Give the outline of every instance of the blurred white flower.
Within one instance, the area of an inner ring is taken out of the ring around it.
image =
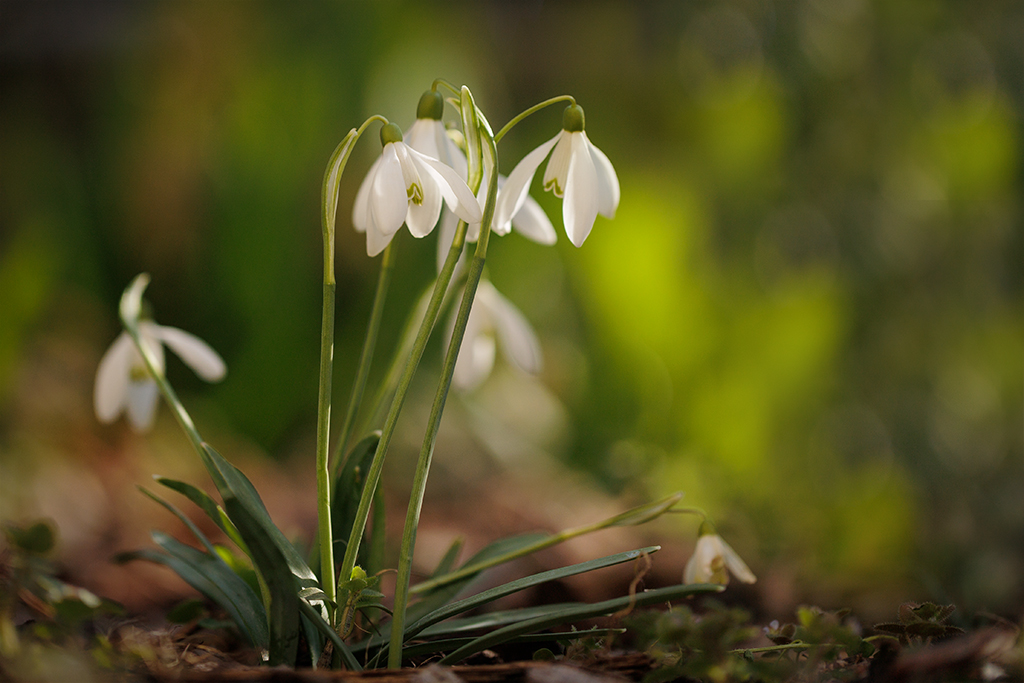
[[[701,529],[694,553],[686,565],[683,576],[683,584],[703,583],[728,584],[730,571],[740,581],[746,583],[756,583],[756,577],[745,563],[731,547],[716,533],[710,530],[710,525],[704,523]]]
[[[453,384],[462,391],[471,391],[486,379],[492,371],[496,356],[496,348],[500,342],[503,354],[510,363],[527,372],[535,374],[540,371],[542,363],[540,344],[530,324],[519,310],[493,287],[489,281],[484,280],[479,283],[454,371]],[[453,313],[446,338],[451,339],[455,322]]]
[[[94,392],[94,406],[97,417],[101,422],[112,423],[125,411],[132,426],[138,432],[146,431],[152,426],[159,394],[158,386],[148,371],[142,357],[127,332],[122,332],[105,354],[98,367]],[[140,321],[138,326],[141,341],[157,361],[158,369],[163,372],[165,363],[163,345],[167,345],[203,379],[212,382],[221,380],[226,375],[226,367],[220,356],[208,345],[197,337],[174,327],[162,326],[150,321]]]
[[[424,237],[432,231],[439,217],[443,199],[459,217],[470,223],[481,221],[481,211],[475,196],[456,171],[437,159],[419,152],[403,142],[400,128],[390,123],[382,127],[381,136],[383,147],[381,157],[374,162],[356,195],[353,210],[353,224],[356,230],[367,234],[367,252],[372,257],[383,251],[404,222],[415,237]]]
[[[563,198],[563,221],[567,235],[575,246],[581,246],[589,234],[598,213],[608,218],[613,218],[619,202],[620,190],[616,173],[608,158],[590,142],[584,131],[583,109],[573,104],[566,109],[563,119],[563,131],[528,154],[514,168],[499,196],[495,211],[495,232],[507,231],[509,223],[520,210],[525,202],[532,179],[543,160],[551,155],[543,179],[544,188]]]

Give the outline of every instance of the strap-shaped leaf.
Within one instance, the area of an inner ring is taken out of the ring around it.
[[[513,638],[506,642],[526,644],[530,643],[545,644],[572,641],[590,637],[602,637],[607,635],[624,633],[626,629],[592,628],[594,629],[577,630],[524,635]],[[405,646],[402,654],[407,657],[414,657],[432,654],[440,652],[450,652],[471,642],[474,638],[468,637],[439,640],[434,640]]]
[[[487,545],[472,556],[459,570],[432,577],[425,583],[436,582],[435,587],[426,591],[426,597],[408,608],[407,613],[408,623],[414,623],[427,614],[447,604],[459,594],[479,573],[485,569],[520,556],[523,550],[547,539],[550,535],[543,533],[529,533],[500,539]],[[415,585],[410,592],[418,592]]]
[[[257,491],[245,474],[225,459],[205,442],[203,447],[207,457],[206,461],[212,469],[211,473],[223,500],[229,517],[238,529],[243,541],[247,544],[251,543],[247,533],[243,532],[235,513],[228,504],[229,499],[236,500],[235,507],[246,511],[251,533],[261,533],[280,552],[292,574],[297,578],[300,588],[319,585],[314,574],[300,554],[273,522]],[[269,579],[264,573],[264,578]]]
[[[637,550],[629,551],[539,573],[515,580],[479,593],[468,598],[451,603],[426,615],[406,628],[405,638],[412,638],[428,627],[458,614],[467,612],[506,596],[546,582],[553,581],[635,560],[645,554],[650,554],[660,550],[660,546],[652,546]]]
[[[482,560],[473,559],[458,570],[443,576],[431,578],[411,587],[410,593],[428,593],[443,585],[462,580],[468,575],[477,573],[482,570],[543,549],[559,544],[572,538],[615,526],[628,526],[646,523],[671,510],[683,498],[683,493],[677,492],[659,500],[636,507],[596,523],[565,530],[554,534],[545,534],[535,535],[532,543],[512,547],[508,552]],[[520,537],[513,537],[510,541]]]
[[[187,583],[225,610],[235,623],[249,643],[257,647],[268,647],[267,616],[262,604],[246,582],[218,558],[181,543],[161,532],[155,530],[152,534],[153,539],[165,552],[150,550],[141,550],[119,556],[118,560],[142,559],[167,566],[180,576]]]
[[[457,649],[440,660],[439,665],[452,664],[462,660],[471,655],[504,642],[515,637],[554,626],[571,623],[577,621],[612,614],[625,608],[647,606],[680,599],[697,594],[723,591],[723,586],[708,584],[693,584],[676,586],[642,592],[633,596],[624,596],[598,603],[570,606],[512,624],[488,633]]]
[[[366,475],[380,438],[380,432],[376,431],[359,441],[351,450],[335,481],[335,487],[331,506],[332,530],[334,537],[342,543],[347,543],[355,518]],[[362,556],[357,564],[365,565]],[[360,555],[364,554],[362,547]]]
[[[347,667],[353,671],[360,671],[362,668],[347,645],[327,622],[318,609],[305,600],[300,600],[299,606],[304,619],[314,626],[320,633],[328,638],[340,654]]]
[[[299,615],[300,604],[298,580],[279,546],[250,508],[237,497],[229,493],[224,498],[225,508],[250,550],[252,559],[263,577],[270,595],[269,614],[269,665],[274,666],[282,664],[294,666],[297,660],[300,622]]]
[[[213,498],[204,491],[190,484],[154,474],[154,480],[158,483],[185,496],[205,512],[210,519],[216,523],[232,542],[248,555],[248,551],[237,530],[221,506],[216,503]]]

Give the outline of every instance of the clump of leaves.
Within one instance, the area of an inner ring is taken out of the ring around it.
[[[964,630],[956,626],[946,623],[955,610],[955,605],[940,605],[930,602],[921,603],[905,602],[898,609],[898,621],[878,623],[874,626],[874,630],[896,637],[902,645],[914,643],[929,642],[934,639],[939,639],[965,634]]]

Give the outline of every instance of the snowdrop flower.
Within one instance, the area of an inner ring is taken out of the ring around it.
[[[480,222],[482,213],[475,196],[455,170],[439,160],[416,151],[403,142],[402,134],[397,125],[390,123],[381,128],[382,155],[371,167],[356,195],[353,210],[353,224],[356,230],[367,234],[367,252],[372,257],[383,251],[404,222],[415,237],[424,237],[432,231],[438,219],[443,199],[459,217],[469,222]]]
[[[125,411],[130,423],[137,432],[147,431],[152,425],[159,395],[158,386],[148,371],[142,357],[127,332],[123,332],[105,353],[98,367],[94,392],[94,406],[97,417],[102,423],[112,423]],[[159,325],[154,322],[143,320],[138,325],[141,341],[154,357],[159,371],[164,371],[164,344],[170,348],[203,379],[212,382],[219,381],[225,376],[226,367],[220,356],[208,345],[197,337],[177,328]]]
[[[453,376],[453,384],[462,391],[472,390],[487,378],[494,366],[497,342],[499,342],[505,356],[510,363],[521,369],[534,374],[540,371],[542,363],[540,345],[535,333],[523,314],[488,281],[484,280],[479,283]],[[454,330],[455,318],[453,314],[448,332],[449,340]]]
[[[495,211],[496,231],[507,230],[508,224],[524,204],[532,180],[542,161],[551,154],[543,179],[544,188],[563,198],[563,221],[567,235],[575,246],[581,246],[589,234],[598,213],[608,218],[613,218],[620,198],[620,189],[615,171],[607,157],[590,142],[584,131],[584,112],[577,104],[566,108],[563,117],[563,131],[531,152],[519,162],[510,174],[503,190],[499,195]]]
[[[714,527],[706,521],[701,524],[698,539],[694,553],[686,565],[683,576],[683,584],[703,583],[728,584],[730,571],[739,580],[745,583],[755,583],[756,578],[749,568],[733,549],[715,532]]]
[[[417,119],[409,128],[405,137],[406,143],[409,147],[430,157],[435,158],[453,168],[463,180],[468,180],[468,165],[465,155],[449,134],[442,121],[443,109],[443,98],[435,91],[428,91],[421,97],[417,110]],[[501,230],[492,218],[492,230],[499,235],[507,234],[510,227],[534,242],[546,245],[555,244],[557,237],[553,225],[539,204],[527,194],[523,204],[512,218],[510,226],[507,222]],[[438,271],[441,267],[453,240],[459,216],[449,211],[442,214],[438,244]],[[482,215],[489,178],[489,169],[485,163],[478,201]],[[481,224],[479,220],[468,224],[466,242],[473,243],[478,240]],[[498,186],[500,191],[506,181],[506,177],[499,175]]]

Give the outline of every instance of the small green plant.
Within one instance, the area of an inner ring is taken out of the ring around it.
[[[904,645],[914,643],[929,642],[933,639],[939,639],[964,634],[964,630],[946,622],[955,610],[955,605],[940,605],[930,602],[921,603],[907,602],[901,605],[897,612],[899,621],[874,624],[874,630],[894,636]]]
[[[532,640],[540,630],[723,589],[730,571],[747,583],[755,577],[698,510],[678,508],[681,492],[594,523],[556,533],[531,534],[498,540],[459,565],[459,545],[454,546],[428,580],[412,582],[412,563],[422,503],[443,411],[452,385],[468,390],[480,383],[492,365],[497,340],[513,363],[528,371],[540,368],[540,347],[527,321],[483,276],[491,238],[515,230],[544,245],[556,241],[555,227],[528,193],[534,174],[549,156],[543,186],[562,199],[566,236],[578,248],[588,237],[598,214],[612,218],[619,202],[619,183],[609,159],[586,137],[584,111],[571,96],[556,97],[528,108],[495,133],[469,89],[437,80],[419,101],[416,121],[405,134],[385,117],[374,115],[346,135],[330,157],[322,185],[321,220],[324,245],[323,297],[316,453],[318,529],[313,557],[304,557],[276,527],[248,477],[204,441],[164,374],[164,345],[173,350],[204,379],[219,380],[227,371],[219,356],[201,340],[175,328],[158,325],[143,314],[148,275],[139,275],[124,292],[119,308],[124,331],[100,363],[95,392],[97,416],[109,422],[125,411],[135,429],[149,427],[160,394],[168,403],[215,484],[221,502],[189,483],[157,477],[156,483],[187,498],[215,522],[231,546],[213,544],[177,507],[149,490],[143,492],[179,518],[195,536],[199,549],[155,530],[151,535],[158,548],[122,554],[120,560],[142,559],[166,565],[225,611],[243,638],[273,665],[330,664],[353,669],[384,664],[395,669],[414,655],[439,653],[441,663],[454,663],[500,643]],[[554,605],[475,617],[460,616],[509,594],[542,583],[651,555],[658,547],[636,549],[523,578],[465,598],[459,595],[481,571],[579,536],[610,527],[642,524],[669,512],[695,513],[704,519],[694,560],[687,568],[686,584],[640,592],[593,604]],[[332,439],[331,406],[334,351],[335,225],[343,173],[356,143],[374,123],[380,123],[381,154],[355,194],[352,227],[366,234],[368,256],[381,255],[381,271],[362,350],[345,415]],[[389,610],[377,588],[384,540],[380,483],[385,461],[409,388],[443,307],[454,308],[442,367],[415,471],[399,553],[395,594]],[[404,223],[414,237],[423,238],[439,223],[439,269],[434,284],[408,316],[407,328],[371,405],[362,405],[388,288],[397,260],[393,238]],[[498,175],[499,142],[522,120],[558,103],[565,104],[560,132],[521,159],[504,181]],[[442,120],[449,105],[459,130],[449,130]]]

